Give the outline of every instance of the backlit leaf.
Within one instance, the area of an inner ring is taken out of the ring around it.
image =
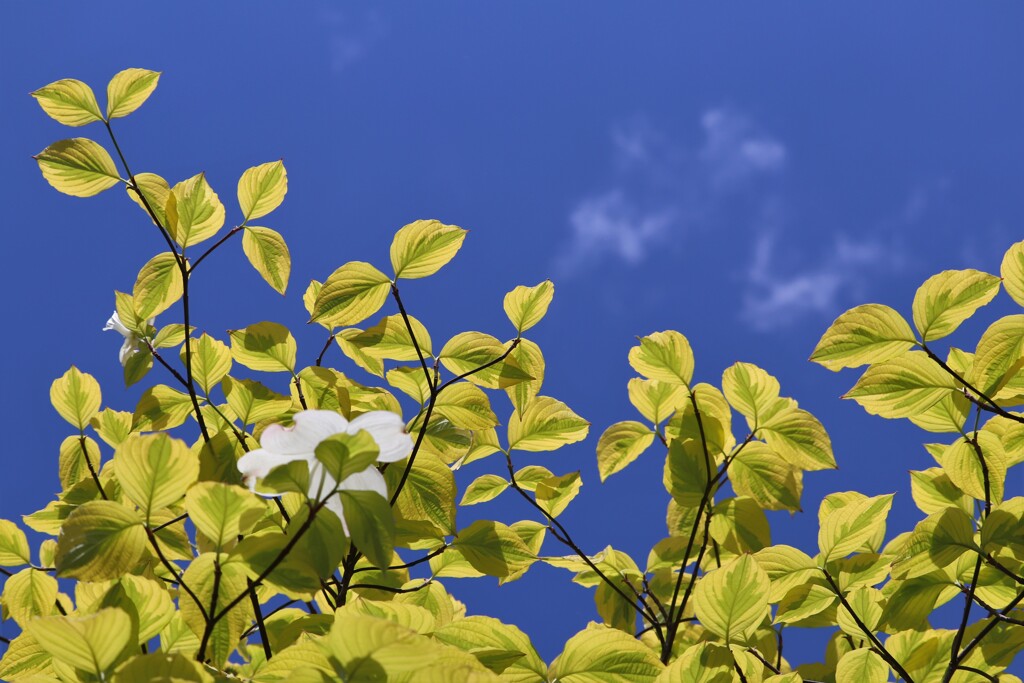
[[[821,522],[818,537],[818,542],[824,561],[844,557],[857,550],[874,536],[880,529],[884,530],[887,516],[892,504],[893,494],[887,494],[852,502],[827,514]]]
[[[63,376],[52,382],[50,389],[50,401],[62,418],[80,430],[84,430],[98,410],[101,404],[102,397],[99,383],[89,374],[80,371],[73,365]]]
[[[165,206],[165,212],[168,218],[167,229],[178,244],[185,247],[197,244],[214,236],[224,224],[225,210],[217,195],[207,182],[203,172],[173,186]]]
[[[246,226],[242,238],[243,251],[251,264],[261,276],[274,290],[283,295],[286,291],[291,269],[291,259],[289,250],[283,237],[277,232],[269,228],[250,226]]]
[[[689,385],[692,378],[694,367],[694,358],[689,342],[681,333],[670,331],[656,332],[639,339],[639,345],[632,348],[629,353],[629,363],[638,372],[646,378]]]
[[[946,336],[954,331],[979,308],[989,302],[998,293],[1000,280],[995,276],[972,269],[944,271],[929,278],[916,292],[913,304],[913,316],[915,324],[925,342],[932,341]]]
[[[554,285],[550,280],[546,280],[532,287],[518,286],[508,293],[504,299],[504,309],[507,316],[520,335],[525,331],[537,324],[544,317],[553,298],[554,292]]]
[[[909,325],[900,314],[890,307],[878,304],[865,304],[849,310],[835,320],[819,341],[809,360],[816,362],[833,371],[844,368],[885,361],[910,349],[915,344],[915,336]]]
[[[590,423],[578,416],[564,404],[550,397],[537,396],[530,404],[521,417],[513,413],[509,420],[508,431],[509,448],[524,451],[549,451],[586,438]]]
[[[334,271],[321,286],[314,300],[311,320],[334,326],[346,326],[356,324],[376,313],[383,305],[391,290],[391,283],[388,277],[368,263],[360,262],[349,262]]]
[[[141,318],[149,318],[160,314],[180,299],[183,293],[182,281],[177,259],[172,252],[164,252],[155,256],[146,263],[139,272],[132,291],[137,313]]]
[[[131,68],[122,71],[115,75],[107,85],[107,115],[108,119],[126,116],[133,112],[145,102],[157,86],[161,73],[139,68]]]
[[[466,376],[466,380],[487,388],[505,388],[533,378],[519,366],[513,359],[507,357],[502,361],[497,360],[505,355],[507,346],[493,336],[477,332],[465,332],[456,335],[445,344],[439,354],[442,365],[453,374]]]
[[[84,138],[74,138],[54,143],[34,157],[45,179],[58,191],[72,196],[83,197],[93,196],[113,186],[122,181],[110,156],[105,149],[94,141]]]
[[[513,530],[507,526],[498,522],[479,520],[458,532],[456,540],[452,546],[461,552],[473,567],[482,573],[500,578],[527,568],[536,560],[536,556]]]
[[[920,351],[910,351],[900,356],[870,366],[853,387],[842,398],[853,398],[869,413],[888,418],[909,417],[923,412],[956,389],[956,383],[950,375]]]
[[[392,265],[396,279],[402,278],[409,279],[422,278],[434,274],[454,257],[461,247],[467,231],[456,226],[443,224],[436,220],[418,220],[401,228],[394,237],[390,252]]]
[[[631,421],[613,423],[600,437],[597,447],[597,456],[599,472],[602,482],[613,474],[622,470],[643,453],[653,442],[655,435],[652,430],[639,422]]]
[[[196,528],[219,549],[229,542],[235,541],[238,535],[258,519],[265,511],[265,506],[255,495],[240,487],[209,481],[196,483],[187,492],[185,498],[185,509]]]
[[[1013,300],[1024,307],[1024,240],[1013,245],[1005,252],[1001,265],[1001,274],[1004,287]]]
[[[74,127],[83,126],[89,123],[103,120],[94,93],[88,85],[75,79],[60,79],[31,93],[44,111],[52,118],[62,124]]]
[[[750,555],[742,555],[720,568],[710,571],[697,583],[693,596],[694,609],[703,626],[730,643],[745,643],[768,614],[769,577]]]
[[[664,668],[654,652],[635,638],[617,629],[594,625],[570,638],[563,651],[552,664],[550,672],[551,679],[564,683],[652,683]]]
[[[253,370],[268,372],[294,372],[296,359],[296,341],[286,326],[271,322],[261,322],[249,326],[244,329],[229,331],[231,346],[231,354],[235,361]]]
[[[170,437],[165,433],[130,437],[117,448],[113,459],[119,483],[126,494],[141,509],[147,520],[152,512],[165,508],[183,497],[187,488],[196,481],[199,473],[199,461],[184,442]]]
[[[251,219],[262,217],[276,209],[283,201],[288,189],[287,174],[282,161],[264,163],[246,170],[239,179],[237,192],[239,204],[246,223]]]
[[[116,661],[129,642],[131,635],[131,621],[127,613],[119,609],[107,608],[85,616],[65,617],[47,617],[33,621],[26,628],[29,634],[54,658],[74,668],[83,670],[101,677]]]
[[[143,520],[135,511],[115,502],[103,500],[87,502],[75,509],[64,522],[58,542],[55,563],[58,577],[74,578],[86,581],[97,581],[117,578],[131,570],[142,556],[146,548],[146,534],[143,528]]]
[[[836,683],[886,683],[889,678],[889,667],[880,656],[870,649],[862,648],[847,653],[840,659],[836,669]]]

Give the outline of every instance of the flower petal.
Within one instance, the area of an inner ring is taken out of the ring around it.
[[[294,456],[284,455],[273,453],[266,449],[259,449],[248,452],[237,461],[237,467],[250,489],[254,488],[256,480],[264,478],[273,468],[298,459]]]
[[[119,360],[122,366],[125,366],[129,357],[140,350],[134,336],[130,333],[125,338],[124,342],[119,352]]]
[[[265,429],[260,439],[262,447],[277,454],[299,456],[312,460],[317,445],[331,435],[346,432],[349,423],[343,416],[332,411],[320,410],[307,410],[295,414],[293,418],[294,426],[287,428],[277,425],[271,425]]]
[[[114,330],[123,336],[128,337],[131,333],[121,321],[116,311],[115,311],[109,319],[103,329],[105,331]]]
[[[405,424],[401,416],[388,411],[373,411],[359,416],[352,420],[348,428],[348,433],[353,434],[360,430],[365,430],[369,432],[377,444],[380,451],[377,461],[386,463],[401,460],[408,456],[412,449],[413,443],[411,436],[405,431]]]
[[[383,476],[373,465],[360,472],[351,475],[338,484],[338,489],[357,491],[375,491],[383,497],[387,498],[387,487]]]

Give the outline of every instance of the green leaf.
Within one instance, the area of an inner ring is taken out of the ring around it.
[[[983,501],[988,500],[992,503],[1000,503],[1003,498],[1006,473],[1006,456],[999,438],[987,431],[974,432],[978,447],[962,436],[946,449],[941,458],[942,469],[953,483],[962,491],[973,498]],[[984,467],[979,457],[978,450],[984,458]]]
[[[394,368],[387,371],[386,376],[387,382],[393,387],[410,396],[413,400],[422,405],[427,403],[430,393],[430,386],[425,375],[420,367],[407,366]]]
[[[391,563],[394,550],[394,538],[395,530],[394,519],[387,499],[373,491],[351,490],[342,490],[338,493],[341,498],[345,519],[353,542],[373,565],[381,569],[387,568]]]
[[[486,474],[479,477],[468,485],[459,504],[464,506],[473,505],[489,501],[495,498],[510,486],[509,482],[500,476],[492,474]]]
[[[146,263],[139,272],[133,290],[133,297],[136,307],[136,313],[141,318],[151,318],[163,312],[182,297],[183,287],[181,276],[176,256],[170,252],[164,252],[155,256]]]
[[[311,321],[324,323],[333,326],[346,326],[356,324],[376,313],[383,305],[391,290],[391,281],[381,272],[368,263],[360,262],[349,262],[334,271],[322,285],[314,300]]]
[[[243,223],[247,223],[250,219],[262,217],[273,211],[283,202],[288,188],[287,173],[282,161],[272,161],[247,169],[239,179],[237,192],[239,204],[244,217]],[[283,294],[283,288],[278,290]]]
[[[287,372],[294,373],[297,349],[295,340],[287,327],[274,322],[261,322],[249,326],[242,330],[230,330],[231,354],[235,361],[253,370],[268,372]]]
[[[49,616],[55,612],[55,604],[58,594],[58,585],[57,580],[45,572],[30,568],[27,568],[7,578],[3,588],[3,603],[7,613],[23,630],[31,620],[41,616]]]
[[[954,379],[922,351],[910,351],[900,356],[874,365],[867,369],[851,390],[846,393],[842,398],[852,398],[868,412],[886,418],[908,417],[922,413],[957,388]]]
[[[537,324],[546,314],[554,295],[554,285],[550,280],[546,280],[532,287],[518,286],[505,295],[503,305],[505,313],[517,331],[519,335]]]
[[[130,387],[143,379],[153,367],[153,354],[147,347],[143,347],[126,357],[123,369],[123,376],[126,387]]]
[[[243,250],[250,263],[267,283],[277,292],[284,295],[287,289],[291,266],[290,252],[284,239],[278,232],[266,227],[245,226],[242,239]]]
[[[425,524],[426,528],[420,531],[435,538],[442,538],[455,533],[456,510],[455,506],[456,484],[451,470],[437,455],[421,450],[417,456],[404,486],[395,503],[394,509],[398,520]],[[395,491],[408,461],[401,461],[385,470],[385,479],[391,492]]]
[[[113,186],[122,181],[111,158],[104,148],[95,142],[85,138],[75,138],[56,142],[39,153],[35,158],[45,179],[58,191],[72,196],[83,197],[93,196]]]
[[[61,527],[55,560],[58,577],[79,579],[85,581],[98,581],[117,578],[131,570],[142,557],[146,549],[146,534],[143,527],[143,521],[136,512],[121,504],[111,501],[100,500],[86,502],[72,511]]]
[[[16,567],[31,564],[31,555],[26,535],[16,524],[8,520],[0,519],[0,566],[9,567]]]
[[[66,373],[52,383],[50,389],[50,401],[61,417],[81,431],[88,425],[93,417],[99,410],[102,399],[100,385],[91,375],[80,371],[73,365]]]
[[[734,658],[729,648],[715,643],[701,642],[689,647],[667,667],[663,673],[656,679],[655,683],[732,683],[736,680],[734,672]]]
[[[677,439],[670,442],[664,469],[663,482],[666,489],[677,503],[684,507],[696,507],[704,495],[710,477],[709,473],[714,467],[714,461],[709,458],[698,441],[693,439]]]
[[[145,391],[140,398],[133,415],[132,430],[137,432],[166,430],[181,425],[192,411],[193,407],[190,396],[165,385],[157,385]]]
[[[415,336],[415,344],[404,319],[401,315],[384,316],[376,325],[347,338],[347,342],[354,346],[363,353],[373,358],[403,361],[418,361],[421,353],[427,359],[432,357],[431,339],[425,327],[414,317],[408,315],[408,321]]]
[[[738,362],[723,372],[722,387],[723,393],[731,406],[746,417],[751,428],[759,426],[778,411],[779,383],[777,379],[754,364]]]
[[[633,406],[651,423],[657,425],[685,406],[688,401],[687,387],[676,383],[665,382],[658,380],[634,378],[629,381],[627,386],[629,399]]]
[[[877,630],[882,618],[884,598],[881,592],[877,589],[869,587],[860,587],[850,592],[847,596],[847,601],[852,608],[852,612],[844,605],[837,606],[836,619],[841,630],[851,637],[860,639],[864,634],[854,615],[872,632]]]
[[[185,497],[185,509],[196,528],[219,550],[229,543],[235,541],[243,529],[248,529],[265,513],[266,507],[255,495],[241,487],[215,482],[206,481],[197,483],[188,490]],[[301,491],[308,491],[308,486]]]
[[[532,379],[519,382],[504,389],[520,417],[529,404],[538,394],[543,384],[545,369],[545,361],[540,347],[535,343],[522,337],[519,343],[510,353],[508,357],[509,361],[520,368],[524,372],[532,377]]]
[[[114,675],[113,683],[136,683],[143,681],[150,683],[207,683],[208,676],[198,663],[192,661],[180,653],[151,652],[147,654],[137,655],[120,667]]]
[[[775,624],[796,624],[812,627],[821,623],[815,620],[807,621],[819,615],[827,616],[829,609],[834,607],[839,602],[835,594],[822,578],[816,576],[805,582],[800,584],[789,590],[779,602]]]
[[[808,582],[808,580],[820,573],[817,565],[814,560],[801,551],[790,546],[781,544],[763,549],[752,555],[771,580],[770,602],[777,603],[791,590]]]
[[[479,520],[458,532],[452,547],[457,549],[475,569],[487,575],[501,578],[528,568],[536,560],[536,556],[526,545],[516,532],[507,526],[498,522]]]
[[[231,369],[232,363],[232,353],[226,344],[204,333],[197,339],[188,338],[192,348],[191,358],[193,378],[203,390],[207,394],[227,376]],[[183,343],[180,355],[184,365],[186,357],[185,345]]]
[[[203,553],[194,559],[182,575],[182,582],[191,588],[192,593],[182,592],[179,597],[179,608],[182,619],[197,637],[202,638],[207,622],[203,615],[211,613],[218,614],[232,601],[247,589],[246,572],[241,562],[225,562],[225,556],[212,553]],[[212,630],[206,653],[215,665],[223,666],[236,647],[243,632],[249,627],[252,614],[251,604],[248,599],[243,599],[218,621]],[[214,569],[219,556],[220,572]],[[199,601],[198,605],[193,598],[193,594]]]
[[[893,494],[886,494],[854,501],[826,514],[820,523],[818,543],[824,563],[836,558],[844,557],[858,550],[878,533],[880,529],[884,530],[887,516],[892,504]]]
[[[274,392],[262,384],[254,380],[244,379],[235,379],[229,376],[222,380],[221,386],[229,406],[233,412],[243,424],[252,424],[281,417],[288,411],[292,404],[290,397]]]
[[[44,676],[53,674],[52,656],[30,635],[24,631],[19,635],[12,639],[0,663],[0,679],[10,681],[31,680],[35,675]]]
[[[970,383],[981,393],[991,397],[997,393],[1024,368],[1024,315],[1017,314],[1004,317],[995,322],[982,334],[974,355],[974,362],[969,375]]]
[[[974,526],[972,518],[962,510],[950,507],[931,515],[917,524],[914,530],[906,540],[901,550],[892,563],[892,576],[896,579],[916,578],[947,567],[967,551],[979,549],[974,540]]]
[[[353,435],[345,433],[335,434],[324,439],[315,447],[315,455],[326,471],[336,482],[341,482],[354,474],[361,472],[376,463],[379,453],[379,447],[370,432],[362,430]]]
[[[672,383],[680,383],[687,386],[691,383],[694,367],[694,358],[689,342],[683,335],[675,331],[662,331],[638,339],[640,343],[629,351],[629,364],[638,372],[645,377]]]
[[[196,481],[199,473],[199,461],[185,443],[164,433],[130,437],[117,448],[113,460],[119,483],[126,494],[142,511],[148,521],[152,512],[165,508],[183,497],[187,488]]]
[[[31,93],[46,114],[61,124],[74,127],[84,126],[92,122],[103,121],[94,93],[88,85],[75,79],[60,79]]]
[[[171,190],[167,181],[159,175],[148,173],[139,173],[134,176],[135,184],[141,192],[141,196],[130,183],[125,189],[130,198],[153,220],[153,216],[149,215],[151,210],[156,217],[158,225],[166,230],[169,226],[166,209]],[[126,321],[123,314],[122,321]],[[145,203],[141,197],[145,197]]]
[[[497,362],[505,353],[507,346],[499,341],[493,336],[477,332],[465,332],[456,335],[446,343],[440,352],[439,357],[444,367],[454,374],[459,375],[467,374],[466,379],[471,382],[487,388],[505,388],[533,378],[508,356],[501,362]]]
[[[510,656],[511,661],[500,669],[501,681],[509,683],[542,683],[547,680],[547,667],[530,641],[529,637],[515,626],[505,624],[491,617],[474,615],[456,620],[440,628],[434,630],[433,637],[442,642],[472,653],[487,665],[479,653],[484,650],[492,652],[503,652],[517,655],[514,659]]]
[[[122,71],[115,75],[107,85],[107,118],[111,119],[126,116],[140,107],[149,97],[157,86],[161,73],[139,68],[131,68]]]
[[[881,362],[897,356],[910,349],[917,341],[910,326],[898,312],[888,306],[877,304],[865,304],[849,310],[838,317],[820,339],[809,359],[833,371]]]
[[[830,438],[819,420],[807,411],[797,408],[784,409],[773,415],[761,426],[759,433],[765,440],[771,449],[792,465],[800,469],[809,471],[836,468],[836,463],[834,457]]]
[[[499,423],[497,417],[492,410],[488,397],[480,388],[467,382],[460,382],[446,388],[443,392],[439,392],[435,406],[435,413],[448,419],[454,425],[459,428],[473,430],[484,430],[494,427]]]
[[[360,347],[350,341],[359,335],[364,331],[354,326],[340,331],[334,334],[334,340],[345,355],[357,365],[369,373],[379,377],[384,375],[384,364],[381,358],[367,353]]]
[[[426,277],[432,275],[454,258],[462,245],[467,231],[456,226],[443,224],[436,220],[418,220],[401,228],[394,237],[390,251],[391,261],[396,280],[400,278],[413,279]]]
[[[939,468],[931,468],[921,471],[911,471],[911,493],[917,507],[927,515],[939,512],[949,507],[956,507],[965,512],[971,512],[973,508],[973,503],[970,498],[957,488],[943,471]]]
[[[246,536],[231,552],[232,563],[242,565],[252,579],[262,576],[269,570],[263,581],[270,591],[287,595],[296,598],[310,596],[321,587],[321,579],[314,564],[310,545],[304,536],[288,549],[292,539],[289,534],[267,531]],[[344,547],[348,544],[340,528],[340,521],[336,521],[340,535],[331,540],[334,547]],[[323,512],[322,517],[338,519],[333,513]],[[305,515],[305,508],[300,508],[299,514],[293,520]]]
[[[1000,280],[995,276],[972,269],[962,270],[948,270],[935,275],[926,280],[916,292],[913,304],[913,316],[915,324],[926,343],[946,336],[954,331],[979,308],[990,302],[998,292]]]
[[[885,683],[889,677],[889,667],[880,656],[870,649],[863,648],[851,651],[842,656],[836,668],[836,683]]]
[[[536,503],[554,518],[560,515],[568,505],[578,494],[582,485],[582,481],[579,472],[573,472],[565,475],[552,477],[539,481],[535,490]]]
[[[594,625],[570,638],[563,651],[551,665],[550,680],[556,680],[562,683],[652,683],[664,668],[654,651],[633,637],[617,629]]]
[[[68,617],[47,617],[35,620],[26,626],[26,631],[54,658],[76,669],[84,670],[102,678],[104,674],[117,660],[129,642],[132,630],[130,617],[122,609],[106,608],[86,616]]]
[[[261,488],[267,492],[280,493],[295,492],[306,496],[310,489],[310,480],[309,463],[304,460],[294,460],[273,468],[261,482]]]
[[[597,458],[600,478],[603,483],[609,476],[622,470],[640,456],[653,442],[655,435],[652,430],[639,422],[631,421],[626,421],[613,424],[600,437],[597,447]]]
[[[224,224],[225,210],[217,195],[207,182],[203,172],[175,185],[171,190],[165,206],[165,212],[168,218],[167,228],[171,235],[182,248],[197,244],[214,236]]]
[[[1024,307],[1024,240],[1014,244],[1006,251],[1002,260],[1000,273],[1002,277],[1003,285],[1009,295],[1018,304]]]
[[[750,497],[761,507],[766,510],[788,510],[794,512],[801,511],[800,502],[802,490],[802,474],[799,469],[788,463],[764,443],[754,441],[748,444],[734,459],[729,471],[730,479],[737,494]]]
[[[509,420],[508,431],[509,449],[537,452],[554,450],[564,445],[577,442],[586,438],[590,424],[576,414],[563,403],[550,397],[537,396],[530,404],[521,417],[513,413]]]

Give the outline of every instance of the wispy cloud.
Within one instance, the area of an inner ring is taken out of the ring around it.
[[[323,9],[321,14],[324,24],[328,27],[329,37],[328,49],[331,69],[336,72],[342,72],[365,57],[372,46],[387,34],[387,25],[381,15],[373,11],[357,15],[331,7]]]
[[[706,111],[699,120],[703,140],[698,148],[690,150],[676,144],[642,117],[612,128],[610,136],[613,162],[613,181],[610,186],[581,198],[569,213],[570,242],[555,265],[561,277],[568,277],[609,260],[632,266],[638,265],[661,244],[682,238],[689,228],[707,218],[728,194],[745,186],[756,176],[781,171],[786,161],[786,148],[781,142],[763,132],[746,117],[732,109],[714,108]]]
[[[779,255],[779,232],[768,230],[757,236],[751,265],[747,274],[740,318],[754,330],[767,332],[790,326],[808,314],[829,315],[836,313],[844,300],[858,300],[864,297],[869,275],[881,269],[891,269],[899,258],[888,246],[877,240],[854,240],[841,235],[817,258],[814,266],[802,268],[787,267],[784,263],[786,254]]]

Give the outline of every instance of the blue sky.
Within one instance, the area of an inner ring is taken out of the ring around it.
[[[562,473],[581,469],[585,486],[562,520],[590,552],[612,543],[642,564],[651,545],[663,536],[666,495],[660,483],[661,454],[653,451],[602,486],[597,476],[593,446],[606,425],[636,416],[626,397],[627,352],[637,335],[674,328],[688,336],[696,352],[698,380],[714,382],[737,359],[761,364],[830,430],[840,470],[805,477],[805,514],[772,516],[774,540],[813,549],[817,502],[831,490],[898,493],[890,529],[905,531],[915,518],[906,471],[931,466],[924,432],[868,416],[838,396],[856,380],[806,363],[814,344],[835,315],[861,302],[884,302],[907,314],[916,286],[939,269],[974,267],[995,272],[1004,249],[1022,237],[1024,154],[1023,6],[1012,3],[630,3],[585,2],[332,4],[180,4],[10,5],[0,31],[0,168],[5,198],[4,340],[4,414],[11,423],[4,458],[16,483],[0,500],[0,517],[11,519],[42,506],[57,488],[56,449],[68,430],[48,405],[48,386],[72,363],[102,380],[108,404],[130,411],[140,391],[120,386],[119,338],[99,332],[113,307],[113,290],[130,290],[138,268],[163,246],[143,215],[116,189],[88,201],[59,195],[42,180],[30,156],[61,137],[102,135],[98,127],[68,131],[46,117],[27,93],[58,78],[77,77],[100,91],[113,73],[134,65],[164,72],[156,94],[116,129],[134,171],[154,171],[174,181],[203,171],[230,209],[238,175],[249,166],[283,157],[291,179],[288,199],[265,223],[285,234],[293,253],[293,277],[286,298],[274,294],[245,263],[238,242],[217,253],[194,286],[196,323],[216,336],[264,319],[295,327],[302,354],[311,362],[323,341],[321,331],[303,327],[302,289],[350,259],[386,265],[391,234],[412,219],[437,218],[471,230],[459,259],[431,280],[406,285],[402,297],[438,343],[467,328],[509,337],[501,296],[516,285],[555,280],[555,301],[546,320],[529,335],[543,347],[549,365],[544,393],[562,399],[594,424],[588,442],[551,454],[517,458]],[[591,595],[556,570],[538,566],[519,582],[498,589],[492,580],[448,584],[475,611],[521,625],[549,660],[568,636],[594,617]],[[459,517],[463,526],[480,514],[509,522],[530,516],[528,507],[509,495]],[[951,342],[972,347],[983,325],[967,325]],[[500,465],[487,460],[460,474],[460,485]],[[979,315],[986,323],[1010,308],[1004,295]],[[794,661],[821,658],[791,639]],[[1008,497],[1024,490],[1019,472],[1008,485]]]

